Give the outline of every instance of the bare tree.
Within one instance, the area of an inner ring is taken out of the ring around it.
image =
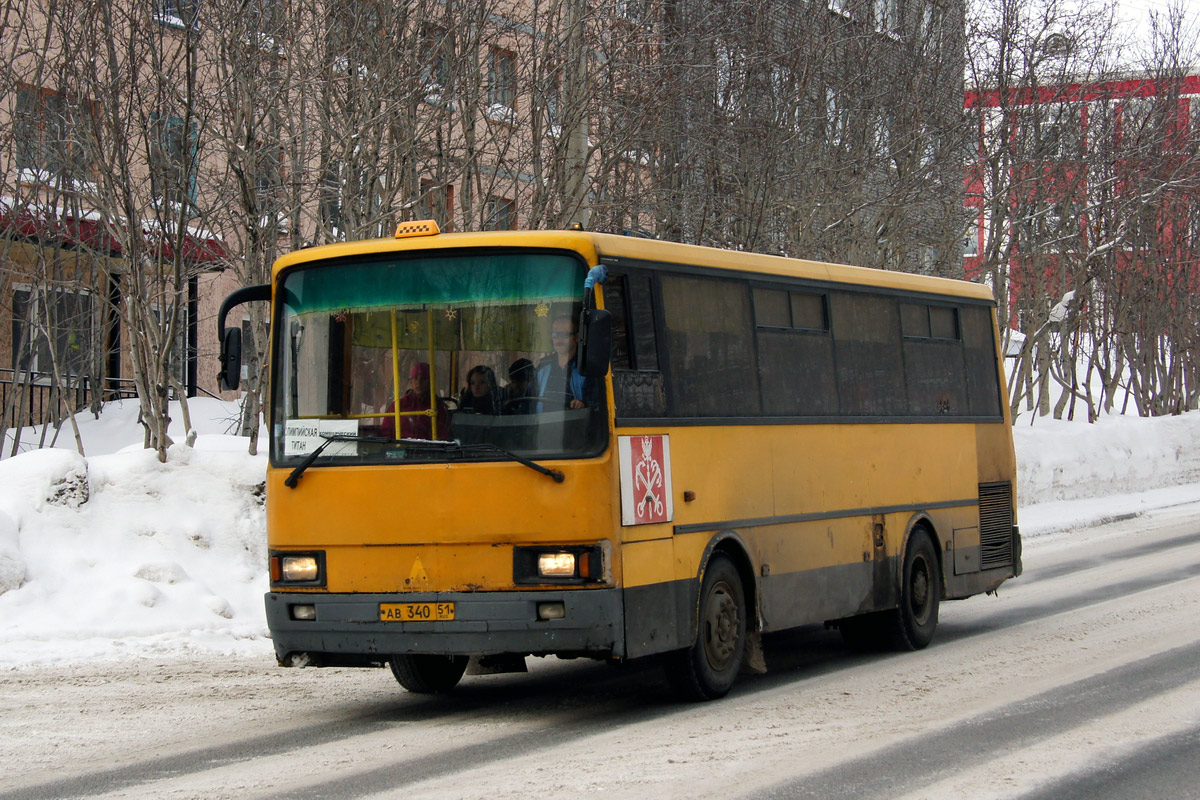
[[[1180,97],[1195,50],[1178,14],[1168,15],[1144,61],[1105,61],[1099,54],[1121,54],[1112,6],[1009,3],[1004,0],[974,21],[970,64],[976,72],[968,117],[981,143],[969,176],[986,223],[981,268],[1001,299],[1001,319],[1022,330],[1023,344],[1013,366],[1012,409],[1036,409],[1038,415],[1072,416],[1080,403],[1090,418],[1131,400],[1142,414],[1176,413],[1196,401],[1191,355],[1195,336],[1194,300],[1184,286],[1194,279],[1196,250],[1189,222],[1198,176],[1195,141],[1185,136],[1187,103]]]
[[[201,92],[197,74],[201,44],[192,18],[165,25],[153,8],[140,2],[88,5],[71,31],[64,31],[63,41],[72,45],[72,63],[80,65],[73,80],[97,101],[96,131],[98,188],[95,205],[110,238],[119,244],[127,270],[121,277],[121,306],[147,446],[165,462],[172,441],[168,432],[172,394],[181,403],[185,426],[190,429],[186,394],[178,371],[183,360],[179,345],[185,335],[189,280],[196,268],[187,255],[199,209],[201,165],[200,129],[204,126],[198,101]]]

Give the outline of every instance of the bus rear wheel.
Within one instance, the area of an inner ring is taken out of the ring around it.
[[[885,614],[885,627],[889,644],[895,649],[908,651],[923,649],[931,642],[937,625],[941,591],[940,569],[936,550],[928,532],[922,528],[913,532],[906,550],[902,574],[900,607]]]
[[[408,691],[421,694],[435,694],[449,692],[459,683],[470,659],[466,656],[452,656],[417,654],[415,655],[395,655],[390,660],[391,670],[397,681]]]
[[[716,553],[709,561],[701,586],[697,636],[692,646],[675,654],[668,666],[669,677],[684,698],[694,700],[718,699],[728,693],[740,671],[746,646],[746,621],[745,598],[741,577],[729,557]]]

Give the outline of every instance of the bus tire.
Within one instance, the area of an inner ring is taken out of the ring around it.
[[[716,552],[708,563],[701,586],[696,640],[690,648],[676,652],[668,665],[668,676],[684,699],[699,701],[717,699],[726,695],[735,681],[742,665],[746,644],[746,604],[742,580],[735,566],[727,556]]]
[[[906,549],[901,579],[899,608],[886,613],[887,622],[885,626],[888,642],[894,649],[909,651],[923,649],[932,641],[937,624],[941,590],[940,569],[936,550],[928,532],[921,527],[913,532]]]
[[[458,684],[462,677],[469,661],[468,656],[452,656],[418,654],[414,655],[395,655],[390,660],[391,670],[397,681],[409,692],[421,694],[435,694],[449,692]]]

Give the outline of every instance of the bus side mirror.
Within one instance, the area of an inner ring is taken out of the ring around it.
[[[241,379],[242,333],[240,327],[231,327],[224,330],[221,341],[219,358],[220,364],[220,371],[218,375],[219,386],[222,391],[233,391],[238,389]]]
[[[226,327],[225,323],[230,310],[243,303],[253,301],[269,302],[271,298],[271,284],[260,284],[241,288],[234,291],[222,302],[217,319],[217,329],[220,342],[218,383],[222,391],[237,391],[241,381],[242,333],[240,326]]]
[[[607,374],[611,357],[611,335],[612,321],[610,312],[603,309],[587,309],[582,315],[580,329],[579,352],[578,364],[580,373],[585,377],[602,377]]]

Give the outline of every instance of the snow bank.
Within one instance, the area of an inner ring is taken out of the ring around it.
[[[248,440],[225,433],[236,418],[236,405],[201,399],[192,403],[194,427],[200,432],[194,448],[175,444],[165,465],[142,447],[136,403],[110,404],[99,417],[79,416],[87,459],[73,451],[73,439],[0,461],[0,663],[30,663],[127,655],[249,652],[270,654],[261,597],[267,588],[263,498],[266,458],[248,456]],[[171,435],[182,441],[185,430],[173,422]]]
[[[1143,418],[1120,416],[1103,417],[1095,424],[1039,418],[1033,425],[1021,419],[1013,429],[1017,453],[1019,521],[1022,535],[1027,543],[1040,537],[1064,533],[1135,516],[1151,510],[1200,501],[1200,413],[1175,417]]]
[[[146,650],[188,651],[203,641],[219,650],[234,651],[239,640],[261,641],[266,634],[261,597],[266,590],[265,517],[261,500],[266,458],[237,453],[174,446],[165,465],[158,462],[151,451],[139,450],[85,459],[62,451],[39,451],[0,463],[0,509],[16,530],[17,554],[5,561],[0,532],[0,579],[10,561],[25,574],[0,597],[0,649],[6,662],[115,655],[133,638]]]
[[[1034,505],[1055,501],[1111,496],[1200,482],[1200,414],[1194,413],[1175,417],[1145,418],[1107,415],[1094,424],[1039,418],[1033,425],[1019,419],[1013,430],[1018,460],[1018,497],[1021,505]]]

